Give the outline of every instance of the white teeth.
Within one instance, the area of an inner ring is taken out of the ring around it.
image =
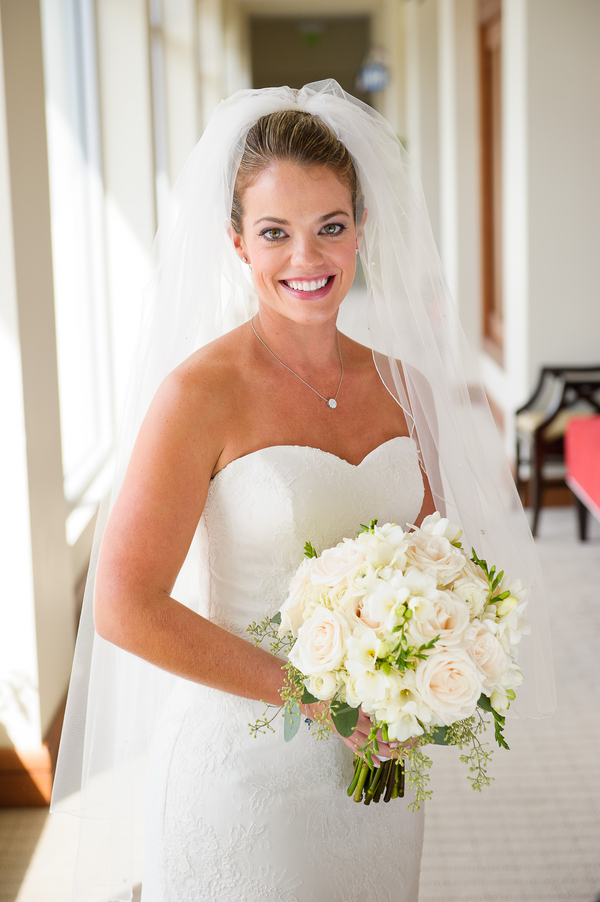
[[[316,281],[306,282],[286,281],[286,284],[294,290],[307,291],[313,291],[318,290],[326,285],[328,281],[328,277]]]

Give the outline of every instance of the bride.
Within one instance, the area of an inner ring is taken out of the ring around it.
[[[68,743],[78,744],[86,813],[121,823],[130,817],[144,764],[143,745],[149,745],[142,902],[276,901],[287,902],[417,902],[424,814],[410,814],[401,802],[364,808],[347,800],[355,743],[363,739],[371,723],[362,713],[354,736],[315,743],[308,722],[289,745],[281,734],[251,738],[249,728],[267,704],[279,705],[283,662],[247,641],[246,626],[278,610],[308,539],[319,551],[355,533],[362,521],[415,523],[443,506],[479,547],[524,573],[527,538],[522,519],[504,529],[515,494],[476,381],[463,371],[466,354],[439,267],[418,185],[387,122],[329,81],[304,88],[241,92],[221,105],[184,171],[169,215],[158,236],[155,269],[129,410],[114,503],[106,526],[96,572],[94,613],[97,636],[82,691],[72,690],[55,797],[66,797]],[[369,300],[353,307],[348,297],[359,251],[366,276]],[[130,899],[131,879],[112,876],[112,899]],[[532,672],[529,695],[538,711],[549,705]],[[88,708],[85,735],[74,740],[83,694]],[[115,843],[111,855],[125,874],[129,853]],[[113,760],[112,790],[105,782]],[[394,752],[381,741],[381,755]]]

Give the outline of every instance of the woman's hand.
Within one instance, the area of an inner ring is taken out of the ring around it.
[[[337,736],[356,754],[360,754],[359,747],[364,746],[373,725],[369,716],[359,709],[358,721],[354,733],[349,737],[345,737],[338,733],[335,727],[335,719],[330,717],[330,722]],[[380,756],[372,755],[372,759],[375,766],[380,766],[380,757],[385,758],[397,757],[399,743],[395,741],[384,742],[380,731],[377,736]],[[327,703],[322,701],[321,703],[303,706],[304,712],[310,718],[315,719],[316,715]]]

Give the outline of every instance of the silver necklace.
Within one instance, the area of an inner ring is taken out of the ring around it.
[[[341,374],[337,390],[334,397],[328,399],[321,394],[294,371],[276,356],[256,331],[254,324],[254,316],[250,322],[255,335],[261,343],[270,354],[276,360],[285,368],[316,394],[323,400],[324,400],[330,409],[335,409],[337,406],[337,401],[343,378],[344,370],[339,339],[339,331],[336,329],[338,352],[341,369]]]

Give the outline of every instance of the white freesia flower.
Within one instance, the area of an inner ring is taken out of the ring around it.
[[[383,698],[390,682],[388,676],[376,668],[377,658],[382,646],[382,640],[378,638],[374,631],[366,628],[354,634],[349,640],[346,662],[346,669],[355,679],[356,692],[361,698],[363,706],[368,714],[377,700]]]
[[[309,676],[305,683],[309,692],[319,700],[330,700],[335,694],[339,685],[338,675],[335,672],[327,671]]]
[[[363,605],[371,619],[375,622],[383,623],[386,629],[391,632],[402,619],[408,605],[414,614],[417,607],[421,613],[428,600],[437,597],[437,592],[435,578],[429,573],[422,573],[414,567],[409,567],[405,573],[398,571],[393,571],[387,579],[380,577],[367,581],[368,593],[364,600]]]
[[[354,686],[357,694],[361,701],[361,707],[369,714],[374,713],[377,704],[383,700],[389,687],[390,678],[380,670],[371,671],[360,667],[357,661],[349,660],[346,663],[347,670],[355,679]]]
[[[335,670],[341,663],[346,652],[346,645],[351,633],[344,617],[337,612],[324,608],[317,608],[313,614],[298,630],[298,637],[288,656],[293,665],[303,673],[311,676],[315,674]]]
[[[467,647],[475,633],[470,628],[469,608],[459,597],[449,590],[437,590],[436,596],[427,607],[421,605],[418,609],[419,616],[414,616],[409,623],[407,632],[417,647],[439,636],[436,648],[444,646],[449,647]],[[411,601],[408,606],[413,606]]]
[[[408,670],[402,675],[392,672],[390,676],[390,685],[383,700],[376,705],[376,719],[385,721],[388,725],[388,733],[390,738],[403,742],[414,736],[422,735],[424,731],[419,721],[426,724],[430,723],[433,715],[431,711],[424,703],[416,688],[415,671]]]
[[[376,634],[374,630],[366,628],[361,628],[352,635],[348,642],[347,653],[347,660],[346,664],[348,671],[356,673],[364,671],[375,672],[377,659],[380,650],[382,645],[382,641]],[[351,671],[349,666],[350,662],[357,666]]]
[[[502,594],[507,591],[520,602],[524,601],[528,593],[528,589],[524,587],[521,581],[517,579],[513,579],[509,576],[505,574],[497,589],[495,590],[495,594]]]
[[[442,649],[434,652],[418,664],[415,673],[417,690],[423,701],[432,710],[434,717],[431,722],[449,726],[458,720],[472,716],[482,691],[482,679],[475,665],[466,652],[460,649]]]
[[[518,646],[523,635],[529,635],[531,631],[531,624],[522,616],[523,611],[526,606],[526,601],[512,608],[508,614],[501,618],[486,619],[486,625],[496,636],[507,654],[516,660],[518,653]]]
[[[471,619],[480,617],[483,612],[489,596],[489,583],[487,578],[479,566],[475,565],[471,560],[467,560],[461,575],[454,583],[452,587],[453,591],[466,603],[470,611]]]
[[[320,556],[314,562],[311,572],[311,580],[314,585],[331,586],[347,585],[349,577],[365,562],[365,555],[355,540],[347,540],[336,547],[324,550]]]
[[[515,662],[511,662],[508,667],[507,671],[502,680],[502,687],[507,690],[515,691],[519,688],[523,681],[524,677],[522,670]]]
[[[368,531],[360,534],[356,540],[364,553],[368,564],[375,569],[393,566],[400,569],[404,568],[406,561],[406,552],[409,542],[403,530],[396,524],[385,524],[381,527],[375,527],[373,532]]]
[[[425,517],[420,526],[420,531],[428,535],[442,536],[452,543],[458,541],[462,535],[462,530],[446,518],[442,518],[440,513],[437,511],[432,514]]]
[[[312,558],[303,560],[290,582],[288,597],[280,609],[281,621],[278,634],[282,635],[287,632],[292,632],[293,636],[297,638],[298,630],[303,624],[303,607],[302,602],[304,593],[310,582],[311,572],[316,559]]]

